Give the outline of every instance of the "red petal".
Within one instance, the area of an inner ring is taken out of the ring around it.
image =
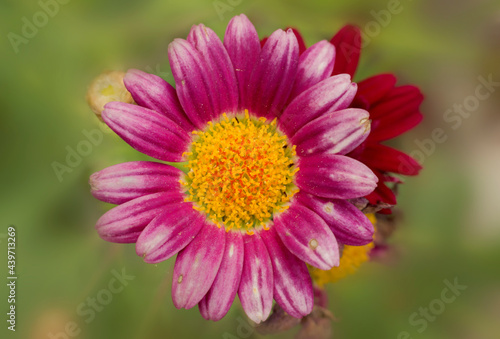
[[[423,95],[417,87],[413,86],[403,86],[395,88],[385,97],[370,109],[370,115],[373,120],[372,127],[372,131],[369,138],[370,141],[383,141],[391,139],[398,136],[407,131],[413,128],[420,123],[423,117],[419,110],[420,105],[423,100]]]
[[[392,210],[391,208],[385,208],[387,209],[382,209],[376,213],[386,215],[390,215],[392,214]]]
[[[394,88],[375,106],[371,110],[371,114],[372,118],[376,119],[381,117],[392,113],[396,110],[400,110],[403,108],[411,108],[416,111],[423,100],[423,96],[418,87],[410,85],[407,85]]]
[[[260,42],[261,48],[264,46],[267,41],[269,37],[264,37]]]
[[[357,96],[365,100],[371,106],[376,103],[384,97],[395,85],[397,80],[395,76],[391,74],[380,74],[366,79],[358,83],[358,89]]]
[[[368,139],[373,142],[379,142],[389,140],[394,138],[412,129],[418,125],[423,119],[423,115],[419,112],[412,112],[407,115],[401,114],[400,116],[396,116],[396,114],[391,115],[386,118],[372,121],[372,131]]]
[[[363,153],[361,161],[373,169],[376,169],[383,172],[391,172],[406,175],[417,175],[422,168],[422,166],[414,159],[408,155],[402,152],[387,146],[380,144],[367,144]]]
[[[389,203],[387,204],[396,205],[397,201],[394,192],[384,183],[383,178],[383,174],[376,170],[372,169],[373,171],[379,179],[378,185],[375,190],[366,197],[369,201],[370,204],[376,204],[380,202]]]
[[[356,26],[352,25],[345,25],[330,41],[336,48],[336,61],[332,75],[344,73],[350,74],[352,78],[357,68],[359,60],[362,42],[360,29]]]

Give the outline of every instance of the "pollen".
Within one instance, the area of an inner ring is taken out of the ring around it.
[[[274,213],[286,211],[291,198],[298,190],[294,183],[294,178],[299,169],[296,165],[296,148],[290,144],[286,136],[277,129],[276,119],[269,123],[265,118],[252,118],[246,110],[244,115],[228,117],[225,113],[218,122],[209,122],[207,127],[202,131],[193,131],[193,141],[188,152],[184,155],[187,160],[188,173],[180,180],[186,195],[186,201],[193,202],[194,208],[205,213],[219,227],[225,227],[226,231],[239,229],[251,234],[256,226],[268,229],[267,224],[272,220]]]

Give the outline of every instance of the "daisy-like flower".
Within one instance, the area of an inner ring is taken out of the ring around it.
[[[243,14],[230,20],[223,43],[212,30],[202,25],[194,26],[186,40],[176,39],[169,45],[168,52],[176,89],[157,76],[134,70],[128,71],[123,81],[137,105],[118,102],[108,103],[102,113],[104,122],[136,150],[162,161],[182,163],[175,167],[165,163],[140,161],[114,165],[92,175],[90,180],[93,196],[103,201],[119,205],[106,213],[97,221],[96,229],[104,240],[121,243],[136,243],[136,251],[148,264],[161,262],[177,254],[173,272],[172,297],[176,308],[191,308],[197,305],[205,319],[219,320],[227,313],[237,293],[245,313],[258,324],[269,316],[274,299],[290,315],[299,318],[311,313],[313,305],[313,287],[306,263],[326,271],[339,264],[339,243],[363,246],[372,241],[373,226],[363,213],[346,200],[370,194],[379,180],[366,165],[347,156],[367,138],[370,129],[369,114],[363,109],[349,108],[358,88],[346,74],[332,76],[336,49],[327,41],[318,42],[299,56],[299,45],[293,31],[275,30],[262,48],[255,28]]]

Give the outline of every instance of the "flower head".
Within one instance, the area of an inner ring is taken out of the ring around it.
[[[219,320],[227,313],[237,292],[246,314],[258,324],[269,316],[274,299],[290,315],[299,318],[311,313],[313,305],[313,287],[306,263],[326,271],[339,264],[339,243],[361,246],[372,241],[373,227],[369,220],[347,200],[368,195],[376,186],[378,179],[367,166],[347,156],[367,138],[370,128],[367,111],[349,107],[356,93],[356,86],[346,74],[332,76],[335,54],[333,45],[325,41],[315,44],[299,56],[299,44],[292,30],[274,32],[262,47],[255,28],[243,14],[232,19],[222,42],[212,30],[202,25],[194,26],[186,40],[177,39],[169,45],[168,52],[176,89],[159,77],[136,70],[127,71],[124,82],[137,105],[115,102],[106,105],[102,116],[107,125],[138,151],[170,164],[142,161],[114,165],[91,175],[92,194],[100,200],[119,205],[106,213],[97,221],[96,229],[104,240],[125,243],[136,243],[136,253],[149,263],[159,263],[177,254],[173,275],[172,298],[177,309],[198,306],[205,319]]]

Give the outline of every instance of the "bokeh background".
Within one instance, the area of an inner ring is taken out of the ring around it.
[[[231,16],[245,12],[255,24],[262,38],[278,28],[292,26],[302,30],[308,45],[331,37],[344,23],[358,23],[370,39],[363,51],[356,81],[383,71],[397,73],[400,84],[416,83],[425,94],[423,124],[393,144],[408,153],[418,149],[418,141],[431,138],[438,127],[448,135],[445,142],[433,145],[423,159],[424,169],[419,177],[407,179],[398,198],[404,218],[391,241],[396,253],[387,263],[369,262],[358,273],[328,287],[330,306],[338,321],[334,323],[335,338],[397,338],[404,330],[413,338],[500,339],[500,86],[494,87],[491,96],[461,118],[458,127],[443,118],[446,112],[474,97],[480,76],[500,82],[500,2],[496,0],[400,1],[400,12],[381,21],[377,14],[389,7],[387,0],[303,1],[298,0],[144,1],[65,1],[32,36],[15,48],[9,40],[9,32],[21,35],[25,19],[31,22],[42,8],[38,1],[0,1],[0,114],[1,184],[0,207],[0,336],[32,339],[58,338],[259,338],[258,333],[237,332],[241,319],[246,319],[237,300],[224,320],[216,323],[204,321],[197,309],[176,311],[169,296],[173,260],[150,266],[135,255],[134,245],[115,245],[101,240],[93,229],[96,219],[110,207],[96,200],[89,193],[88,178],[91,173],[117,163],[145,158],[103,128],[85,103],[85,92],[92,79],[104,70],[136,68],[154,73],[172,82],[166,50],[169,42],[177,37],[186,38],[191,25],[203,22],[222,36]],[[17,228],[17,332],[7,331],[7,227],[11,224]],[[468,287],[420,333],[409,321],[410,316],[440,297],[447,279]],[[104,139],[58,180],[52,162],[66,163],[67,153],[85,139],[84,131],[100,131]],[[91,317],[86,304],[87,298],[95,298],[113,277],[113,270],[136,277]],[[288,338],[294,335],[295,329],[275,337]]]

